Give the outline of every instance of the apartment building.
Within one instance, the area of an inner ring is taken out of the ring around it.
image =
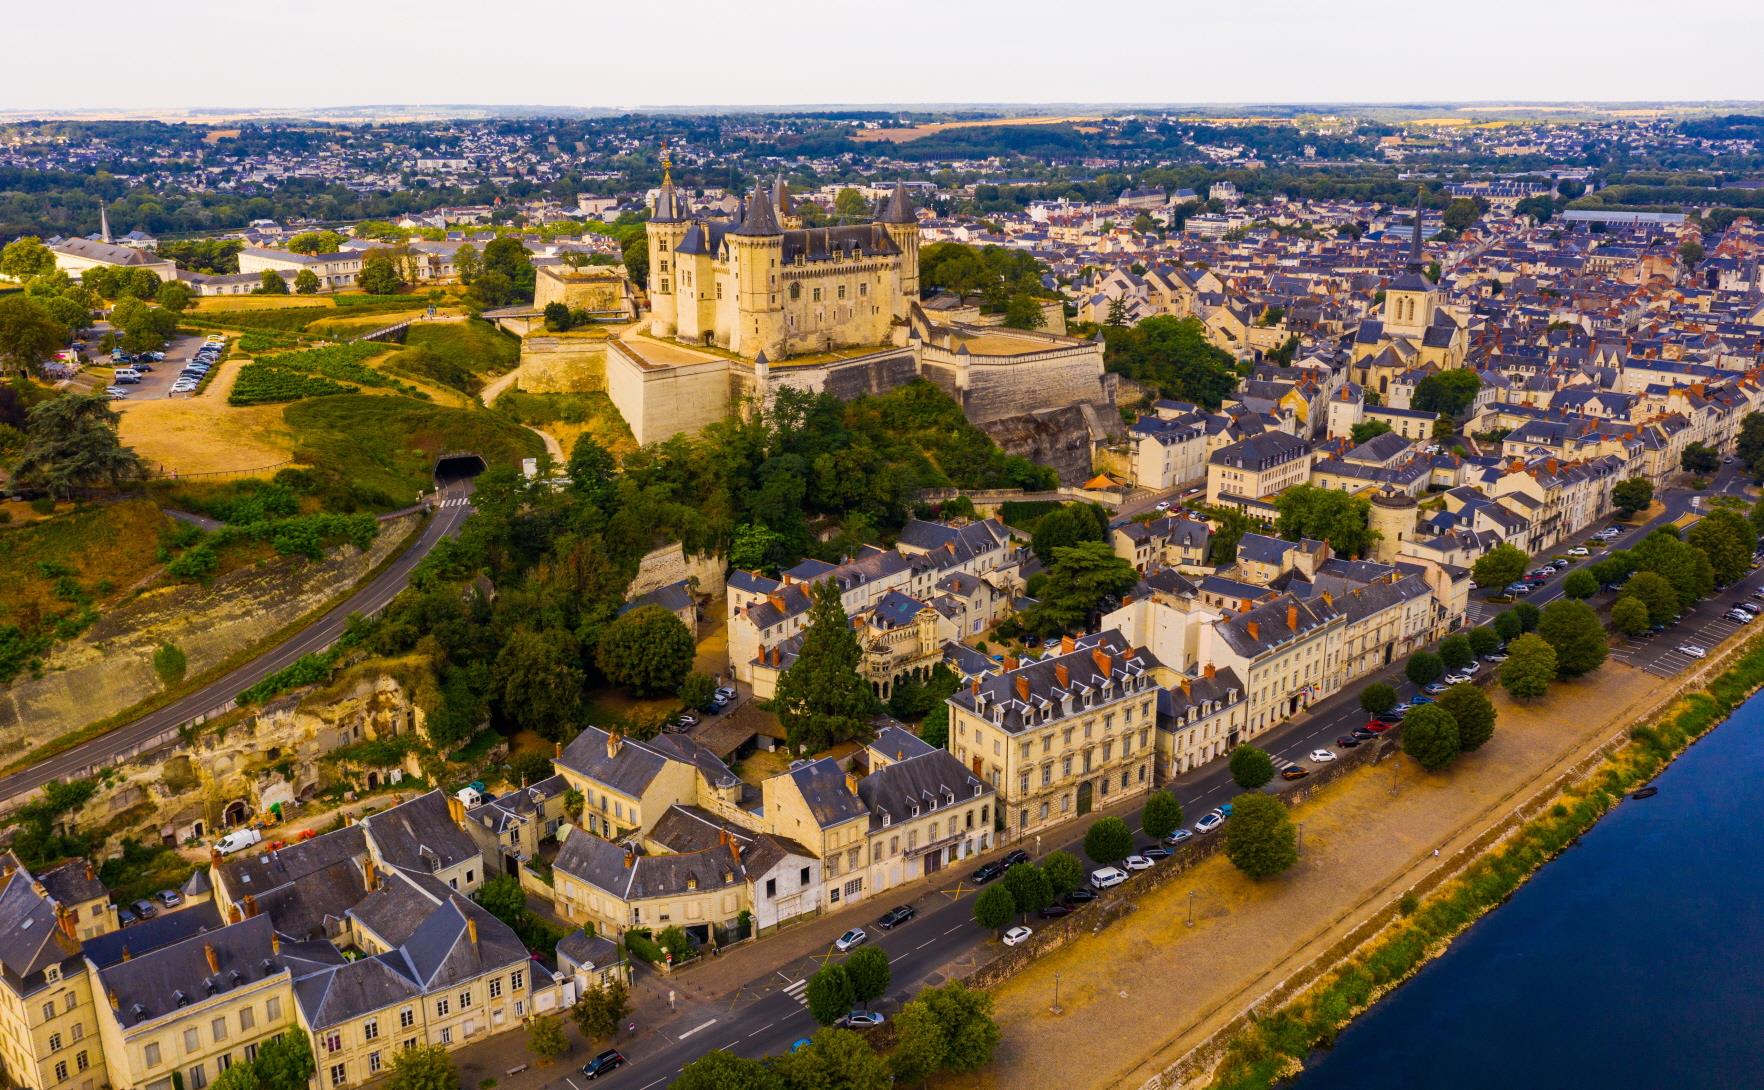
[[[1230,669],[1220,671],[1210,663],[1195,677],[1184,676],[1173,686],[1161,689],[1158,696],[1156,750],[1157,754],[1156,779],[1161,783],[1228,754],[1244,738],[1247,707],[1242,683]]]
[[[1221,498],[1258,500],[1270,497],[1291,486],[1304,483],[1309,475],[1311,456],[1309,445],[1296,437],[1279,431],[1272,431],[1250,436],[1216,451],[1208,458],[1207,477],[1207,501],[1216,504]]]
[[[1218,671],[1229,670],[1244,681],[1247,703],[1242,729],[1246,741],[1341,688],[1343,677],[1341,643],[1348,618],[1325,598],[1305,601],[1286,593],[1280,596],[1244,611],[1228,615],[1201,632],[1199,657]]]
[[[1107,631],[1063,642],[1038,660],[1006,660],[998,673],[979,678],[950,698],[950,750],[974,776],[998,791],[1005,838],[1021,839],[1107,804],[1151,790],[1157,691],[1150,659],[1140,655],[1119,632]]]
[[[9,1085],[49,1090],[89,1090],[114,1084],[101,1040],[91,970],[80,954],[82,937],[80,923],[72,914],[73,905],[58,901],[45,884],[8,853],[0,858],[0,1005],[0,1066]]]

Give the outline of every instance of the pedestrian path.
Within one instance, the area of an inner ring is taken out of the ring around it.
[[[783,991],[800,1004],[806,1008],[808,1004],[805,997],[807,978],[802,978],[785,986]]]

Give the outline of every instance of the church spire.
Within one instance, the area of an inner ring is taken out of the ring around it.
[[[651,220],[659,222],[675,222],[684,218],[681,203],[677,198],[671,176],[671,161],[666,141],[661,145],[661,162],[664,174],[661,187],[658,193]]]
[[[1422,202],[1424,187],[1418,186],[1411,243],[1410,264],[1417,269],[1422,268]]]
[[[102,200],[100,202],[100,241],[107,244],[112,243],[112,238],[108,221],[106,208]]]

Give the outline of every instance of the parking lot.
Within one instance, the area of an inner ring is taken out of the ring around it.
[[[165,350],[166,360],[148,363],[152,368],[152,372],[142,372],[138,382],[121,386],[127,392],[124,401],[140,401],[162,399],[173,396],[169,390],[178,377],[178,373],[191,359],[205,341],[203,334],[172,339]],[[185,393],[174,396],[190,396]],[[107,361],[101,367],[109,366]]]
[[[1700,603],[1664,631],[1650,637],[1627,639],[1612,647],[1609,657],[1662,678],[1675,677],[1697,661],[1696,657],[1679,650],[1681,645],[1695,645],[1709,650],[1748,624],[1729,619],[1723,615],[1739,601],[1748,601],[1756,607],[1764,603],[1750,595],[1764,580],[1764,572],[1754,571],[1738,583]]]

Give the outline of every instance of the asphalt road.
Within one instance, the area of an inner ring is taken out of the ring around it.
[[[411,570],[442,538],[454,533],[472,511],[469,500],[472,484],[468,479],[445,486],[440,505],[417,540],[378,575],[337,606],[282,643],[203,688],[159,710],[0,780],[0,800],[8,799],[52,780],[81,776],[93,766],[105,764],[194,717],[229,704],[242,690],[309,653],[327,647],[342,631],[351,613],[371,613],[385,606],[407,583]]]
[[[818,1028],[800,997],[807,978],[825,962],[843,958],[830,949],[782,966],[708,1005],[696,1005],[659,1027],[659,1036],[619,1046],[628,1058],[627,1065],[596,1083],[624,1090],[655,1090],[677,1077],[684,1065],[712,1050],[723,1049],[748,1058],[780,1053]],[[972,899],[978,889],[967,879],[978,859],[950,868],[946,881],[912,900],[881,894],[847,915],[890,957],[892,980],[889,994],[873,1006],[891,1015],[924,984],[941,982],[937,974],[949,963],[989,941],[991,934],[973,922]],[[1335,740],[1367,720],[1358,703],[1360,689],[1376,680],[1387,681],[1405,700],[1418,690],[1402,676],[1400,661],[1378,675],[1364,678],[1310,708],[1306,714],[1260,735],[1255,741],[1282,765],[1291,762],[1312,769],[1308,754],[1319,748],[1338,750]],[[1663,655],[1679,642],[1701,636],[1705,647],[1719,641],[1718,626],[1738,627],[1720,615],[1764,581],[1762,570],[1689,611],[1678,625],[1653,641]],[[1165,785],[1178,796],[1189,823],[1240,793],[1226,762],[1218,759]],[[1663,495],[1664,513],[1612,542],[1611,548],[1628,547],[1659,526],[1691,512],[1695,493],[1671,489]],[[1057,849],[1070,850],[1082,858],[1082,835],[1089,822],[1074,821],[1063,831],[1020,846],[1038,858]],[[912,904],[919,916],[891,932],[882,932],[873,921],[900,902]],[[1547,581],[1527,599],[1541,606],[1561,596],[1565,571]],[[1726,465],[1709,492],[1743,493],[1744,480]],[[1098,810],[1124,817],[1138,834],[1139,802],[1129,807]],[[1554,556],[1591,536],[1601,522],[1551,552]],[[1479,601],[1477,624],[1504,607]],[[1613,657],[1626,662],[1625,650],[1637,644],[1614,647]],[[1574,566],[1595,562],[1604,552],[1597,550]],[[1484,665],[1478,681],[1490,680],[1495,670]],[[1277,779],[1269,790],[1287,786]]]

